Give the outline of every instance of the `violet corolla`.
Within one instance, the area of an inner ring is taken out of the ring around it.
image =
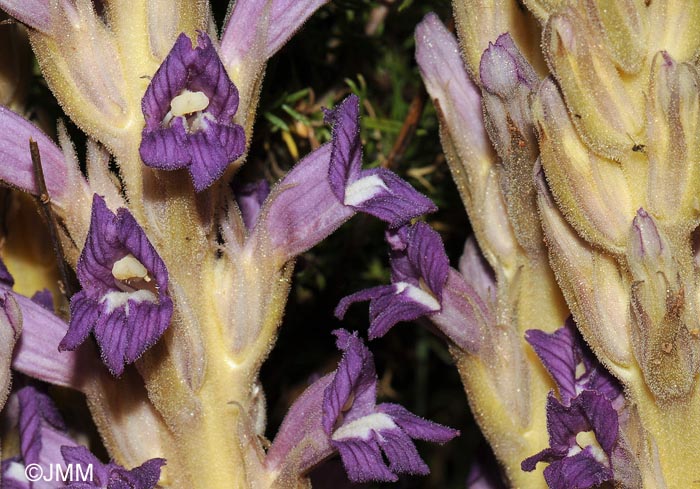
[[[93,329],[105,363],[115,375],[121,375],[125,365],[132,363],[160,338],[170,322],[173,305],[168,293],[168,278],[165,266],[143,231],[126,208],[120,208],[115,216],[107,207],[104,199],[96,194],[93,199],[91,223],[87,239],[77,266],[77,276],[83,289],[71,298],[71,318],[68,332],[59,345],[59,350],[74,350]]]
[[[376,404],[377,378],[372,354],[357,335],[344,330],[335,330],[336,345],[344,353],[336,371],[323,377],[310,386],[290,409],[268,453],[268,464],[282,475],[291,470],[302,471],[337,451],[351,482],[378,481],[398,481],[397,474],[426,474],[430,471],[417,452],[412,439],[444,443],[458,435],[457,431],[415,416],[400,405],[389,403]]]
[[[620,384],[603,367],[584,343],[570,319],[565,326],[551,334],[536,330],[528,331],[526,337],[557,385],[560,400],[550,393],[547,402],[547,422],[550,447],[522,461],[523,470],[532,471],[538,462],[550,462],[544,472],[544,476],[550,488],[557,489],[573,488],[586,489],[614,479],[612,463],[613,452],[618,450],[619,428],[618,413],[625,403]]]
[[[146,122],[139,151],[144,164],[152,167],[167,170],[182,168],[188,169],[197,191],[202,191],[219,178],[229,164],[243,154],[245,147],[245,135],[242,127],[232,122],[238,107],[238,91],[230,79],[208,35],[199,31],[196,45],[193,49],[187,36],[181,33],[173,48],[154,76],[142,100],[142,108]]]

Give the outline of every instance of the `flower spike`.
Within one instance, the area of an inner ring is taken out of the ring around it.
[[[90,331],[94,331],[105,363],[113,374],[120,376],[126,364],[132,363],[159,339],[169,324],[174,305],[168,294],[168,275],[164,264],[140,227],[126,208],[120,208],[115,216],[108,208],[103,198],[95,194],[93,201],[91,225],[86,243],[77,266],[77,275],[83,289],[70,299],[71,319],[68,331],[59,346],[59,350],[73,350],[85,340]]]
[[[205,33],[199,32],[197,46],[193,49],[190,41],[183,33],[178,37],[173,48],[153,78],[142,100],[142,110],[146,121],[139,153],[147,166],[164,170],[187,168],[190,173],[196,192],[202,192],[221,176],[228,165],[242,155],[245,149],[245,135],[242,127],[233,123],[232,119],[238,108],[238,91],[228,76],[209,37]]]

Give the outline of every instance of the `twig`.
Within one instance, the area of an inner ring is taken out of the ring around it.
[[[36,142],[30,138],[29,143],[31,156],[35,179],[38,191],[37,202],[47,224],[52,245],[56,256],[62,283],[61,290],[69,300],[74,292],[71,283],[70,276],[70,272],[65,261],[63,247],[58,232],[58,224],[55,216],[52,210],[50,197],[47,189],[38,146]]]
[[[382,164],[385,168],[392,169],[398,164],[409,145],[416,131],[425,106],[427,95],[424,89],[420,88],[420,92],[416,94],[411,102],[408,112],[397,138],[387,158]]]

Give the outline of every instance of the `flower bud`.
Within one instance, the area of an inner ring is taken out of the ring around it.
[[[657,398],[667,400],[685,396],[691,392],[699,365],[700,340],[689,332],[698,328],[697,312],[687,290],[681,269],[674,258],[675,254],[670,242],[649,214],[640,208],[631,226],[627,255],[629,269],[634,281],[631,288],[631,308],[633,312],[633,326],[632,335],[637,359],[642,369],[648,387]]]
[[[548,65],[559,83],[568,107],[574,117],[576,126],[583,140],[597,153],[608,158],[620,160],[630,147],[630,137],[642,132],[642,113],[643,91],[629,89],[622,79],[613,61],[598,48],[600,42],[580,14],[571,8],[550,18],[543,34],[543,45]]]
[[[654,58],[651,76],[646,114],[647,130],[646,152],[649,159],[649,171],[648,192],[649,206],[654,215],[668,224],[680,221],[695,220],[700,212],[700,170],[697,166],[697,162],[700,158],[700,99],[698,90],[700,82],[696,68],[688,63],[676,63],[667,52],[661,51]]]
[[[645,8],[640,3],[633,0],[587,0],[585,4],[586,10],[593,29],[597,36],[604,40],[602,44],[605,48],[610,59],[623,71],[627,73],[637,73],[641,69],[646,57],[648,42],[648,34],[646,21]]]
[[[544,176],[540,171],[536,177],[540,213],[550,256],[550,262],[557,276],[559,284],[580,329],[598,355],[610,361],[612,365],[629,366],[633,364],[632,351],[630,340],[630,326],[628,282],[613,258],[606,254],[598,251],[578,236],[561,214],[554,201],[544,180]]]
[[[636,210],[643,201],[643,189],[627,184],[627,174],[619,164],[592,153],[579,137],[572,123],[561,96],[553,80],[549,79],[542,83],[532,105],[533,117],[538,128],[542,164],[552,191],[567,220],[587,240],[616,253],[623,253],[628,234],[629,224]]]
[[[485,51],[480,63],[480,75],[483,88],[483,101],[486,129],[502,162],[503,172],[502,186],[509,217],[519,244],[532,256],[543,254],[541,227],[537,216],[535,192],[531,177],[533,166],[538,154],[538,150],[529,105],[529,94],[539,81],[536,73],[518,49],[509,34],[503,34]]]
[[[517,0],[466,0],[453,2],[453,6],[457,32],[461,41],[460,45],[467,69],[472,78],[480,83],[479,66],[483,51],[502,34],[507,32],[511,34],[518,45],[529,60],[538,67],[538,71],[543,71],[544,65],[539,45],[540,33],[540,27],[533,17],[528,14],[522,7]]]
[[[499,182],[499,170],[496,166],[497,157],[489,141],[484,125],[479,91],[469,78],[459,54],[459,46],[456,40],[434,14],[428,14],[416,29],[416,59],[429,94],[433,100],[440,119],[441,136],[449,164],[475,231],[487,259],[494,266],[513,269],[518,246],[507,213]]]

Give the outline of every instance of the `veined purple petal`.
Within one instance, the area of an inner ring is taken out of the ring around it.
[[[335,313],[336,317],[342,319],[348,307],[353,303],[361,301],[370,300],[370,321],[369,338],[373,339],[384,336],[396,323],[404,321],[411,321],[428,314],[435,312],[440,309],[440,305],[431,295],[420,288],[408,282],[399,282],[395,284],[384,286],[379,286],[357,292],[342,299],[336,308]]]
[[[19,403],[19,418],[20,450],[22,457],[22,462],[27,466],[35,464],[48,471],[49,467],[60,465],[64,471],[66,467],[61,456],[61,446],[75,446],[75,442],[65,433],[65,425],[51,398],[28,385],[17,392]],[[54,489],[56,484],[43,478],[31,484],[32,489]]]
[[[418,222],[413,227],[409,235],[409,240],[407,248],[407,256],[410,262],[416,267],[420,278],[424,280],[430,290],[436,297],[439,302],[442,298],[442,292],[448,276],[448,272],[450,268],[449,263],[442,240],[437,232],[424,222]]]
[[[551,334],[538,330],[527,330],[525,337],[540,358],[541,361],[554,380],[559,390],[559,394],[563,402],[568,403],[570,399],[576,396],[576,369],[578,362],[575,355],[574,348],[575,336],[571,328],[563,327]]]
[[[270,188],[269,183],[264,178],[255,182],[249,183],[234,189],[237,202],[245,225],[248,230],[252,230],[257,220],[262,208],[263,204],[270,192]]]
[[[407,223],[414,218],[429,213],[435,212],[437,208],[431,200],[416,190],[408,183],[392,172],[383,168],[377,168],[362,171],[359,178],[346,187],[344,203],[388,223],[390,227],[398,227]]]
[[[435,313],[440,311],[443,288],[447,280],[449,264],[440,236],[426,224],[421,222],[410,226],[386,233],[391,248],[392,285],[375,287],[355,293],[342,299],[334,312],[338,318],[342,318],[350,304],[360,301],[370,300],[370,339],[381,337],[398,322],[415,320],[419,317]],[[427,289],[421,283],[427,284]]]
[[[19,420],[20,442],[22,457],[26,464],[36,464],[42,461],[41,453],[44,446],[43,439],[49,429],[65,431],[66,427],[52,400],[45,394],[28,385],[17,392],[20,414]],[[55,457],[48,460],[61,461]]]
[[[385,463],[377,441],[373,438],[366,440],[361,440],[349,439],[342,442],[336,442],[334,445],[339,452],[345,469],[350,480],[357,483],[370,481],[397,482],[398,476],[391,472]]]
[[[538,330],[526,330],[526,339],[531,345],[557,385],[562,402],[567,405],[570,400],[584,390],[592,390],[604,395],[607,399],[614,401],[622,396],[622,389],[619,383],[600,363],[585,343],[576,328],[570,316],[564,326],[551,334]]]
[[[193,48],[189,38],[183,34],[178,37],[173,48],[151,81],[142,101],[142,109],[146,122],[140,147],[140,155],[146,165],[165,170],[188,168],[197,192],[204,190],[222,175],[228,165],[242,155],[245,149],[245,135],[242,127],[233,123],[232,119],[238,107],[238,91],[229,78],[209,37],[204,32],[199,32],[197,46]]]
[[[446,443],[459,435],[459,431],[422,418],[413,414],[401,405],[390,403],[384,403],[377,406],[377,411],[382,412],[390,416],[399,427],[411,438],[438,443]]]
[[[610,400],[594,391],[586,390],[572,400],[569,406],[560,403],[551,392],[547,401],[547,427],[550,437],[550,447],[522,462],[522,470],[533,471],[538,462],[551,462],[544,472],[549,487],[555,489],[585,489],[596,486],[603,482],[614,479],[610,459],[617,442],[619,429],[618,416]]]
[[[323,426],[327,434],[331,434],[339,419],[349,422],[362,416],[374,408],[376,399],[376,386],[377,378],[375,370],[373,356],[356,334],[351,334],[345,330],[340,329],[333,332],[337,339],[336,345],[344,353],[333,379],[324,392],[323,413]],[[350,400],[352,406],[346,406]]]
[[[30,27],[45,32],[49,32],[51,25],[51,2],[48,0],[0,0],[0,8],[16,19]]]
[[[359,130],[359,98],[354,94],[349,96],[334,109],[326,112],[326,121],[332,124],[332,143],[331,159],[328,176],[333,193],[343,204],[372,215],[388,223],[392,227],[398,227],[423,214],[437,210],[432,201],[418,192],[406,182],[390,171],[382,168],[361,170],[362,158],[362,149]]]
[[[0,125],[3,129],[0,133],[0,180],[10,185],[34,194],[38,194],[30,152],[29,140],[32,139],[37,142],[40,153],[47,189],[50,197],[60,205],[68,188],[68,179],[69,173],[63,154],[53,141],[34,125],[19,115],[4,107],[0,106]]]
[[[120,376],[125,365],[132,363],[159,339],[169,324],[174,306],[168,294],[168,275],[164,264],[140,227],[127,209],[120,208],[115,216],[100,196],[94,195],[91,224],[85,246],[77,265],[77,275],[83,289],[71,298],[71,319],[69,330],[59,346],[59,350],[72,350],[85,340],[90,331],[94,331],[105,363],[113,374]]]
[[[227,66],[238,64],[252,51],[258,51],[266,60],[276,53],[313,13],[329,0],[240,0],[235,3],[226,24],[221,41],[221,52]],[[261,25],[261,18],[267,20],[267,25]]]
[[[593,455],[590,448],[587,448],[573,456],[554,461],[544,470],[544,476],[549,487],[553,489],[585,489],[593,487],[597,487],[604,482],[612,480],[614,476],[612,469],[602,466]]]
[[[362,162],[362,147],[360,138],[359,107],[359,98],[354,94],[349,96],[334,109],[325,111],[324,121],[332,126],[333,130],[331,158],[331,164],[328,172],[331,187],[338,200],[345,201],[347,184],[360,178]]]

